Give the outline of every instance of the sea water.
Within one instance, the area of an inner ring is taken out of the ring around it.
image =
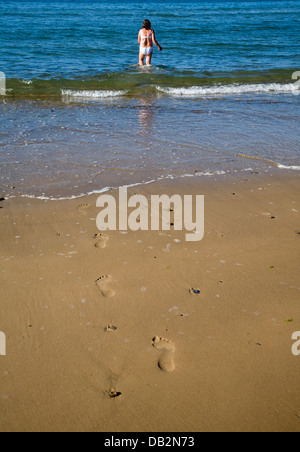
[[[6,92],[0,96],[0,184],[2,196],[11,194],[61,198],[76,196],[113,187],[147,182],[158,179],[193,176],[204,177],[241,171],[267,171],[275,166],[293,171],[300,169],[299,87],[297,83],[297,73],[300,69],[299,49],[300,15],[300,1],[157,1],[140,2],[132,1],[33,1],[8,1],[0,3],[0,70],[6,76]],[[152,67],[139,67],[137,34],[145,17],[150,19],[163,52],[155,49]]]

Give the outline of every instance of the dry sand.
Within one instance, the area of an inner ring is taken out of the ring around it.
[[[53,202],[28,199],[10,199],[0,203],[1,282],[0,291],[0,328],[7,336],[7,356],[0,356],[0,431],[150,431],[300,431],[300,391],[299,380],[300,358],[291,353],[293,331],[300,331],[299,222],[299,175],[283,176],[276,172],[271,176],[247,175],[208,181],[198,178],[134,188],[129,194],[205,194],[205,239],[198,243],[186,243],[183,232],[108,232],[100,235],[96,227],[96,196],[77,200]]]

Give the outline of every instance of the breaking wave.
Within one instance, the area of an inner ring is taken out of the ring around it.
[[[177,88],[156,86],[157,91],[161,92],[168,95],[176,97],[193,97],[235,94],[233,95],[252,93],[298,93],[298,91],[293,83],[284,84],[276,83],[268,83],[264,84],[238,84],[228,85],[206,86],[179,87]]]

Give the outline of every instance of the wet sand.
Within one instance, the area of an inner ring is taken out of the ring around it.
[[[180,431],[300,431],[299,357],[292,355],[292,333],[300,330],[299,231],[299,177],[296,173],[286,174],[275,171],[273,175],[239,175],[207,181],[197,178],[166,182],[130,189],[129,194],[205,194],[205,237],[201,242],[189,243],[185,241],[185,232],[113,232],[99,233],[96,226],[96,196],[60,202],[15,198],[0,202],[1,313],[0,328],[7,336],[7,356],[0,356],[0,431],[144,431],[149,432]]]

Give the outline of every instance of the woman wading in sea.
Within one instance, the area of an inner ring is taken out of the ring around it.
[[[154,30],[151,29],[151,23],[148,19],[143,22],[143,29],[139,30],[138,41],[140,45],[139,63],[140,67],[145,65],[144,61],[146,57],[146,64],[151,65],[152,56],[153,54],[153,43],[157,46],[160,51],[162,51],[162,48],[156,40]]]

